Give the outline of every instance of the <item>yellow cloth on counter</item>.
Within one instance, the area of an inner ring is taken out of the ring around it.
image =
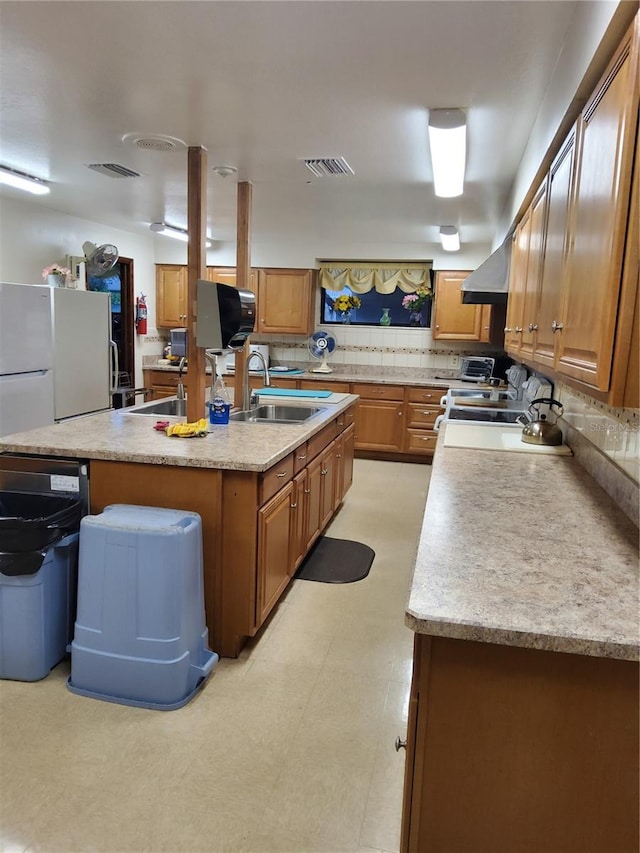
[[[180,437],[200,437],[208,434],[208,424],[204,417],[199,420],[191,423],[180,423],[172,425],[166,427],[165,431],[167,436]]]

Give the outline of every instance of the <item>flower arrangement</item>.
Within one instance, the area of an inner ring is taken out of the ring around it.
[[[352,294],[341,294],[334,300],[333,307],[335,311],[341,314],[345,314],[351,310],[354,309],[360,308],[361,304],[361,300],[356,296]]]
[[[55,263],[44,268],[42,272],[42,278],[46,281],[49,275],[59,276],[64,278],[65,284],[71,275],[71,271],[67,268]]]
[[[425,284],[419,286],[415,292],[407,294],[402,301],[402,307],[412,312],[419,312],[432,298],[432,292],[430,286]]]

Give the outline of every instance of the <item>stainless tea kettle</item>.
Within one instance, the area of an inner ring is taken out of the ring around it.
[[[528,408],[533,420],[524,426],[521,439],[525,443],[548,446],[557,446],[563,443],[562,431],[557,424],[548,422],[545,415],[539,413],[539,406],[546,403],[552,409],[557,409],[557,416],[563,416],[563,405],[558,401],[551,398],[537,398],[532,401]]]

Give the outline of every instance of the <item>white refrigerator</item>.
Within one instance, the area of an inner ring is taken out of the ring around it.
[[[110,298],[108,294],[35,285],[0,283],[0,436],[51,424],[57,421],[110,408],[117,375],[117,350],[111,338]]]

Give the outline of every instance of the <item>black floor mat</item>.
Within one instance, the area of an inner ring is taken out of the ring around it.
[[[358,542],[322,536],[317,542],[307,556],[296,574],[294,579],[308,580],[329,583],[351,583],[365,578],[368,574],[376,553],[368,546]]]

